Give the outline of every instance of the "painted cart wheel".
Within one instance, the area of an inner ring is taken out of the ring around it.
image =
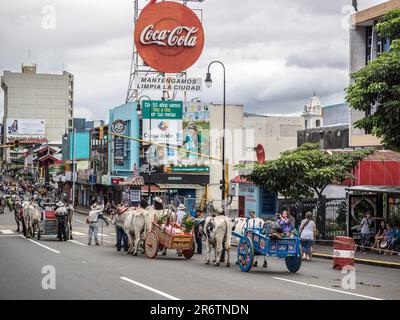
[[[145,239],[145,255],[149,258],[154,259],[157,255],[159,243],[158,238],[155,232],[151,231],[152,232],[149,232]]]
[[[246,237],[242,237],[239,242],[238,247],[238,258],[239,266],[242,272],[248,272],[252,268],[254,257],[254,247],[252,242],[250,238]]]
[[[285,261],[287,268],[290,272],[295,273],[300,269],[302,263],[302,259],[301,255],[297,255],[299,256],[289,256],[285,258]]]
[[[192,247],[193,248],[187,249],[182,250],[182,253],[184,257],[188,260],[191,259],[194,254],[195,249],[194,251],[195,246],[193,242]]]

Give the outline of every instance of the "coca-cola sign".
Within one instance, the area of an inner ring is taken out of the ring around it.
[[[141,57],[145,63],[160,72],[169,73],[176,73],[181,72],[189,68],[197,61],[201,54],[204,46],[204,31],[201,22],[195,13],[186,6],[175,2],[168,1],[156,3],[157,0],[152,0],[142,11],[135,26],[135,45]]]

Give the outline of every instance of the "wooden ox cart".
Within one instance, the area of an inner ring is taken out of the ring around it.
[[[152,229],[147,235],[145,239],[145,255],[149,258],[154,259],[157,255],[158,251],[165,249],[175,249],[182,252],[183,256],[187,259],[189,259],[193,256],[194,252],[194,243],[193,230],[189,232],[184,231],[180,226],[174,223],[167,223],[161,226],[155,222],[152,222]]]

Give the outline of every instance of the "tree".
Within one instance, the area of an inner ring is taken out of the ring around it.
[[[346,100],[350,105],[354,109],[365,112],[366,116],[355,123],[356,127],[372,132],[376,136],[381,138],[384,146],[389,149],[400,151],[400,9],[389,12],[384,18],[383,21],[377,24],[375,28],[376,32],[384,39],[388,38],[392,40],[390,51],[381,53],[378,58],[369,62],[367,66],[356,72],[351,75],[353,82],[346,90]]]
[[[315,193],[320,200],[323,196],[323,192],[328,185],[333,184],[341,184],[347,179],[352,179],[352,170],[357,164],[361,160],[373,153],[373,149],[368,149],[349,152],[330,153],[323,150],[319,150],[319,144],[305,144],[293,151],[287,151],[282,153],[280,159],[269,161],[264,164],[256,164],[252,170],[244,174],[246,178],[270,191],[282,194],[286,198],[291,198],[295,199],[312,196]]]

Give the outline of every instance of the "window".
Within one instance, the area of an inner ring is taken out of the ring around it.
[[[305,120],[305,129],[308,129],[308,120]]]
[[[316,120],[316,127],[320,127],[321,126],[321,122],[318,118],[318,120]]]

